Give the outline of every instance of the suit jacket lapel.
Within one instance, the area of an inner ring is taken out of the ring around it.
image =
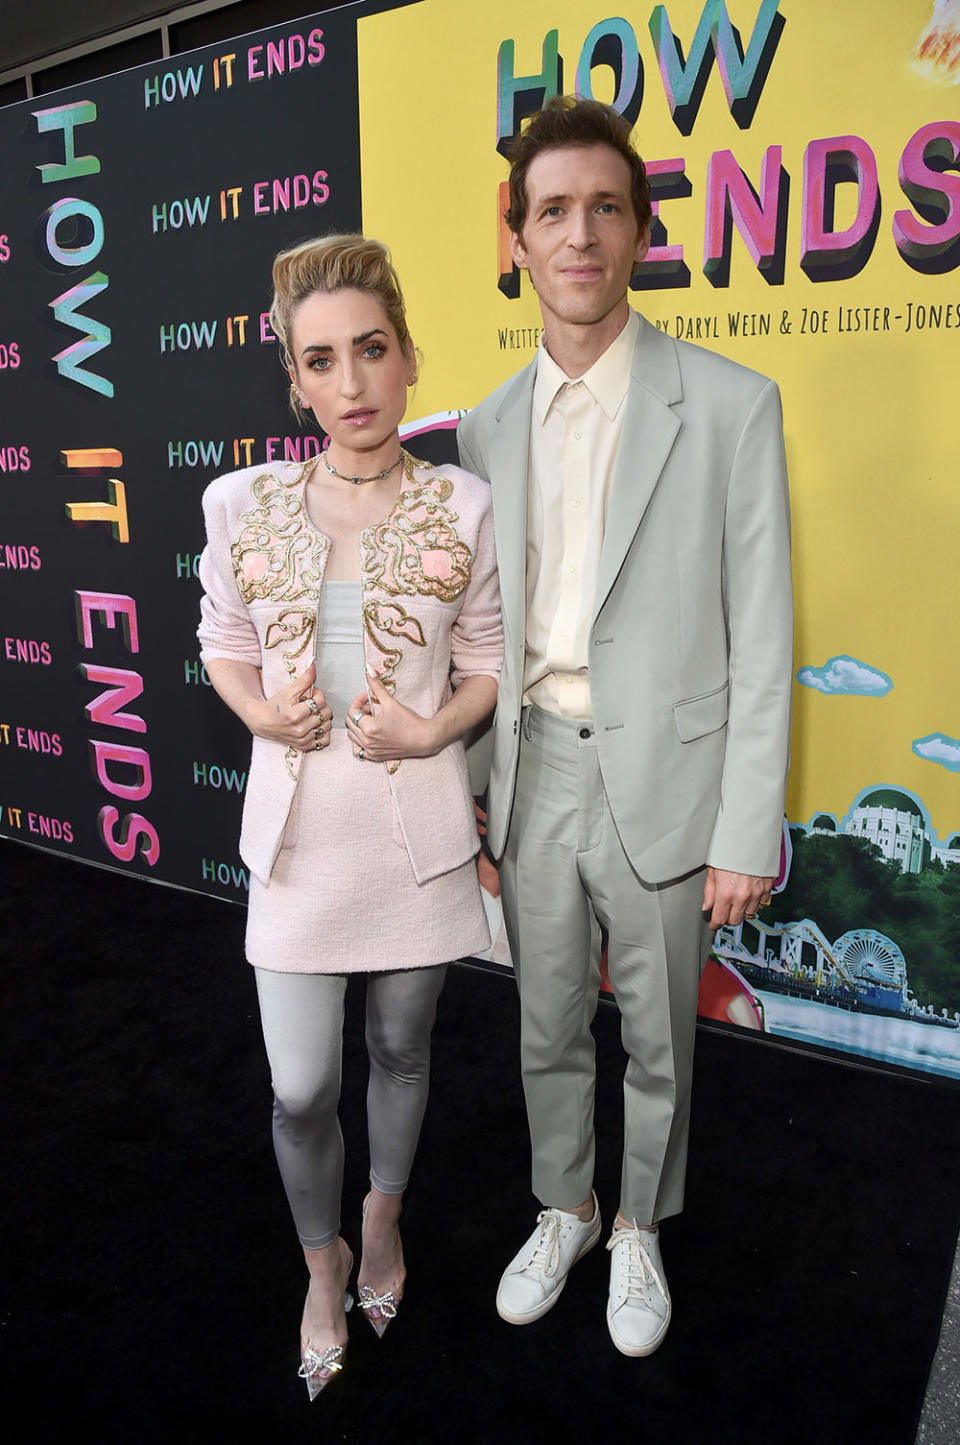
[[[535,360],[515,378],[496,414],[497,425],[492,429],[489,453],[489,468],[494,494],[494,521],[504,629],[513,645],[522,644],[525,637],[527,505],[531,410],[536,366]]]
[[[661,476],[682,422],[672,408],[683,396],[675,346],[640,315],[640,329],[634,353],[630,386],[625,401],[625,414],[605,526],[593,615],[595,620],[615,582]]]

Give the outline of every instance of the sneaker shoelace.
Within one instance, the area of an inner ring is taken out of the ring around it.
[[[556,1210],[546,1209],[538,1215],[537,1222],[540,1227],[533,1253],[525,1268],[539,1272],[548,1277],[555,1273],[559,1260],[559,1252],[561,1220]]]
[[[626,1298],[646,1303],[650,1286],[655,1285],[663,1298],[666,1293],[661,1279],[642,1244],[639,1230],[634,1228],[615,1231],[608,1245],[608,1250],[618,1246],[626,1249],[626,1259],[621,1262]]]

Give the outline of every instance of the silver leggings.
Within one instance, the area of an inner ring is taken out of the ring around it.
[[[339,1235],[344,1150],[338,1112],[341,1083],[343,1018],[347,975],[283,973],[255,968],[262,1027],[274,1090],[273,1141],[280,1172],[301,1243],[308,1248],[324,1248]],[[371,1183],[383,1193],[400,1194],[405,1190],[415,1154],[428,1094],[431,1032],[447,966],[443,966],[366,974],[366,1042],[370,1067],[367,1097],[367,1115]]]

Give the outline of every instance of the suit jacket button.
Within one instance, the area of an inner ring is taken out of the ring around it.
[[[592,729],[588,727],[584,727],[579,730],[579,737],[584,740],[589,739],[592,735]]]

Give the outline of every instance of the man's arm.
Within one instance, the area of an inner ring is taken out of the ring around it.
[[[780,397],[776,385],[770,381],[759,395],[744,425],[731,471],[724,528],[723,580],[729,641],[729,710],[720,806],[708,853],[705,907],[711,907],[711,924],[737,923],[763,901],[778,870],[789,742],[793,662],[793,635],[789,508]]]
[[[489,477],[479,456],[478,440],[474,434],[476,430],[475,417],[471,413],[461,419],[457,431],[457,441],[460,464],[466,470],[488,481]]]

